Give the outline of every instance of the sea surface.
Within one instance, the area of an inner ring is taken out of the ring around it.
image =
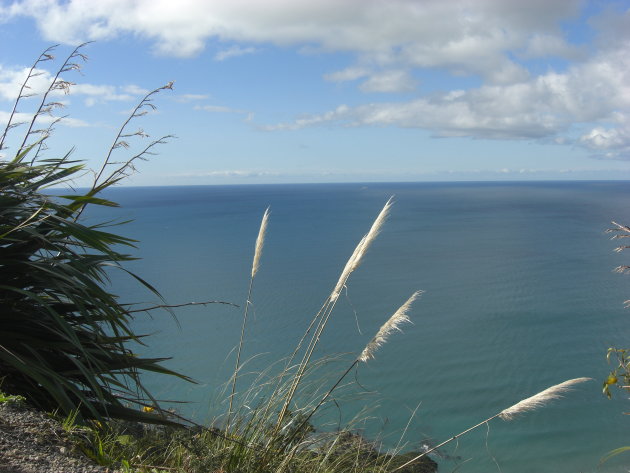
[[[217,304],[176,309],[178,323],[165,311],[137,317],[133,327],[148,335],[142,354],[173,357],[166,364],[197,379],[196,385],[158,376],[147,378],[146,383],[160,398],[190,401],[177,409],[199,421],[210,422],[227,409],[222,390],[233,367],[249,280],[254,244],[263,212],[269,205],[271,213],[260,269],[255,279],[243,357],[248,360],[238,392],[254,382],[257,373],[290,354],[312,317],[329,294],[353,249],[390,196],[396,200],[389,219],[358,270],[351,277],[322,338],[317,358],[341,355],[341,359],[326,363],[314,384],[322,390],[331,384],[396,309],[417,289],[426,291],[410,311],[413,324],[392,335],[373,360],[358,367],[339,394],[338,404],[329,404],[315,422],[320,430],[332,430],[360,415],[355,427],[371,438],[380,438],[385,448],[397,445],[403,432],[408,450],[437,444],[544,388],[574,377],[593,377],[562,398],[510,422],[496,419],[439,450],[440,472],[491,473],[627,472],[630,467],[630,453],[600,464],[600,459],[615,448],[630,445],[630,400],[618,389],[611,400],[602,395],[602,383],[612,366],[606,362],[607,347],[630,347],[630,310],[622,307],[630,295],[630,277],[612,272],[615,266],[630,263],[630,253],[614,253],[616,244],[605,231],[613,220],[630,224],[630,182],[540,182],[532,183],[431,183],[276,185],[116,188],[108,195],[122,205],[120,209],[92,208],[87,221],[103,219],[133,220],[115,230],[140,241],[132,254],[140,259],[126,266],[156,286],[170,304],[211,300],[237,303],[241,308]],[[156,304],[156,298],[120,271],[112,273],[113,290],[126,302]]]

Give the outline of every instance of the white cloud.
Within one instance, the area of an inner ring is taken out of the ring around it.
[[[192,178],[215,177],[225,178],[242,177],[252,178],[259,177],[280,176],[281,174],[276,172],[266,171],[244,170],[213,170],[211,171],[201,171],[175,175],[172,177]]]
[[[427,0],[420,2],[413,0],[325,0],[297,2],[293,0],[215,0],[211,2],[201,0],[102,0],[98,2],[47,0],[17,0],[4,15],[25,15],[35,18],[45,38],[50,41],[75,44],[85,40],[105,39],[128,33],[152,39],[161,53],[182,56],[198,55],[209,38],[258,44],[270,43],[278,45],[313,46],[329,51],[345,51],[359,53],[377,64],[395,61],[427,67],[444,67],[466,73],[479,73],[493,77],[498,69],[500,78],[517,74],[506,53],[509,49],[526,47],[532,34],[553,35],[558,33],[558,22],[578,13],[581,0],[547,1],[509,2],[493,0]],[[244,47],[236,45],[218,54],[219,58],[253,52],[254,46]]]
[[[264,131],[298,130],[307,127],[329,123],[337,121],[349,120],[352,110],[346,105],[339,105],[336,109],[320,115],[313,115],[300,118],[291,123],[283,123],[275,125],[270,125],[260,126],[259,128]]]
[[[366,67],[353,66],[324,75],[324,80],[332,82],[345,82],[365,78],[367,79],[361,83],[359,87],[363,92],[408,92],[414,90],[416,86],[416,82],[407,70],[394,69],[374,71]]]
[[[324,79],[328,81],[335,82],[339,82],[352,81],[366,76],[371,72],[367,69],[362,67],[349,67],[342,70],[330,73],[324,75]]]
[[[365,92],[408,92],[414,90],[416,85],[415,81],[407,71],[397,70],[391,70],[372,75],[360,85],[360,89]]]
[[[29,68],[23,67],[12,68],[0,65],[0,98],[13,102],[17,97],[23,84],[27,77],[29,72]],[[33,70],[34,75],[29,82],[29,89],[23,91],[23,94],[39,94],[46,91],[52,79],[52,77],[48,71],[40,69]]]
[[[483,83],[477,88],[420,97],[408,102],[381,102],[349,107],[343,105],[323,113],[303,116],[291,122],[263,126],[268,130],[288,130],[333,123],[345,126],[374,125],[427,128],[440,136],[464,136],[499,139],[548,139],[553,142],[576,143],[594,151],[622,157],[630,144],[627,124],[630,120],[630,11],[611,10],[590,21],[597,39],[585,48],[570,43],[562,29],[562,23],[582,15],[583,0],[550,1],[546,0],[511,1],[499,0],[320,0],[316,1],[262,0],[102,0],[93,3],[82,0],[19,0],[2,10],[4,17],[22,15],[34,18],[46,40],[67,43],[132,34],[153,41],[159,53],[185,57],[200,53],[210,39],[235,44],[216,54],[218,60],[254,52],[258,45],[270,44],[327,52],[350,52],[352,64],[324,76],[325,80],[339,82],[364,79],[358,86],[368,92],[404,92],[415,88],[411,73],[430,67],[458,75],[476,75]],[[574,61],[569,68],[535,75],[519,60],[537,58],[560,58]],[[117,100],[128,91],[104,89],[87,97]],[[0,98],[15,88],[15,77],[0,83]],[[225,107],[208,105],[205,110],[215,112],[242,112]]]
[[[217,182],[244,183],[262,178],[266,182],[319,182],[323,179],[330,182],[375,182],[409,180],[432,181],[439,181],[455,179],[465,181],[494,180],[587,179],[619,179],[621,172],[626,178],[629,172],[616,169],[564,169],[506,168],[434,171],[422,171],[411,169],[402,171],[389,168],[371,169],[353,169],[321,169],[272,171],[239,169],[233,170],[201,170],[165,176],[172,182],[188,183],[193,182]]]
[[[64,126],[75,128],[79,128],[91,126],[88,122],[80,119],[69,117],[61,117],[59,123]],[[53,117],[43,118],[43,121],[50,120],[51,122],[56,119]]]
[[[551,72],[514,83],[492,83],[468,90],[456,90],[403,102],[382,102],[351,107],[343,106],[325,113],[301,117],[292,122],[263,127],[267,130],[291,130],[328,123],[336,123],[343,126],[375,125],[382,126],[416,127],[432,130],[436,136],[463,136],[492,139],[549,139],[557,143],[572,143],[571,133],[579,126],[583,128],[591,125],[592,131],[583,135],[576,143],[595,151],[606,150],[606,157],[620,159],[629,154],[630,144],[630,33],[627,40],[610,46],[587,60],[575,64],[562,73]],[[600,123],[607,126],[594,125]]]
[[[59,120],[57,124],[75,128],[91,126],[86,122],[79,119],[68,117],[58,117],[47,115],[40,115],[37,122],[40,125],[44,125],[48,126],[57,120]],[[12,123],[28,123],[33,119],[33,114],[27,113],[15,113],[12,120]],[[10,117],[10,112],[0,110],[0,126],[4,127],[7,124]],[[19,127],[15,129],[19,135]]]
[[[607,129],[600,127],[598,127],[593,129],[588,133],[584,135],[579,140],[594,149],[607,149],[616,148],[623,145],[623,138],[619,129]]]
[[[529,40],[524,50],[521,55],[526,58],[551,57],[559,57],[571,60],[576,60],[585,58],[586,53],[583,48],[569,44],[561,36],[550,34],[534,34]]]
[[[85,96],[85,104],[88,106],[92,106],[101,101],[130,101],[134,99],[134,96],[126,93],[118,93],[119,88],[109,85],[102,85],[84,84],[78,83],[80,84],[73,85],[70,90],[70,95],[80,95]]]
[[[248,112],[243,110],[235,109],[228,107],[224,106],[210,105],[197,105],[193,107],[196,110],[201,110],[209,112],[218,113],[232,113],[247,114]]]
[[[468,32],[455,23],[448,28],[453,33],[445,37],[434,39],[427,38],[427,42],[417,41],[401,46],[399,54],[399,60],[411,66],[426,68],[442,68],[459,75],[478,75],[493,83],[511,83],[526,79],[528,75],[527,70],[515,63],[506,55],[507,51],[518,47],[525,41],[524,32],[509,32],[498,26],[486,25],[488,31],[482,31],[483,24],[475,25],[474,33]]]
[[[626,120],[615,127],[607,127],[599,126],[593,128],[579,138],[579,143],[594,152],[594,157],[602,159],[630,160],[630,120]]]
[[[175,100],[182,103],[195,102],[205,100],[210,98],[210,96],[206,94],[178,94],[175,96]]]
[[[121,87],[121,89],[124,93],[129,94],[136,96],[143,96],[150,92],[149,91],[149,90],[138,86],[133,84],[132,84]]]
[[[493,83],[504,84],[528,79],[528,71],[513,60],[509,53],[517,50],[528,56],[572,55],[572,48],[562,37],[559,23],[579,13],[582,0],[565,0],[558,2],[539,0],[528,1],[526,7],[520,2],[489,0],[387,0],[319,0],[315,2],[288,0],[214,0],[210,2],[203,0],[102,0],[98,2],[49,0],[17,0],[4,14],[33,16],[46,40],[75,44],[85,40],[104,39],[130,33],[153,40],[159,53],[179,56],[190,56],[200,53],[209,39],[246,43],[253,46],[232,45],[214,56],[219,60],[256,52],[256,44],[271,44],[328,51],[350,52],[360,57],[362,63],[383,69],[442,68],[457,74],[476,74]],[[353,80],[368,74],[363,66],[353,66],[325,77],[332,81]],[[364,85],[369,89],[383,77],[375,75]]]
[[[248,47],[244,48],[237,45],[235,45],[228,48],[220,51],[215,54],[214,59],[218,61],[223,61],[230,58],[235,57],[252,54],[258,51],[255,47]]]

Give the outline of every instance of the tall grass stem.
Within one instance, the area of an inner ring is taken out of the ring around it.
[[[312,417],[355,366],[362,362],[366,362],[370,359],[374,358],[374,351],[386,342],[389,334],[396,330],[400,331],[399,325],[409,321],[408,314],[411,305],[423,291],[416,291],[388,320],[379,330],[373,339],[369,342],[361,353],[346,370],[332,387],[331,387],[294,432],[291,439],[303,428]]]
[[[316,315],[311,322],[304,336],[298,345],[298,348],[314,325],[317,321],[317,325],[315,332],[312,336],[297,370],[282,409],[279,415],[276,429],[279,428],[300,383],[302,379],[304,372],[310,361],[314,351],[333,311],[339,296],[352,272],[360,265],[363,257],[372,243],[378,235],[389,213],[390,209],[393,204],[393,197],[390,197],[374,221],[367,234],[362,237],[345,266],[335,287],[320,311]]]
[[[269,207],[264,212],[256,241],[251,273],[244,313],[236,359],[229,402],[227,422],[227,428],[229,431],[231,421],[233,402],[236,390],[236,383],[240,367],[240,361],[248,315],[250,305],[254,279],[258,270],[264,244],[269,215]]]
[[[498,417],[506,421],[510,421],[520,414],[542,407],[552,400],[561,397],[562,394],[571,389],[575,385],[592,379],[583,377],[565,381],[565,382],[552,386],[544,390],[533,396],[526,398],[479,423],[465,430],[443,442],[417,456],[405,463],[390,471],[390,473],[396,472],[434,451],[441,447]]]

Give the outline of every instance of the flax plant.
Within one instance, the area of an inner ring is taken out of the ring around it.
[[[156,296],[161,297],[155,288],[138,276],[125,270],[123,263],[135,259],[124,251],[135,246],[136,241],[110,231],[111,223],[84,224],[79,218],[88,204],[114,207],[118,204],[100,196],[102,192],[134,171],[134,161],[145,159],[156,145],[164,143],[168,136],[154,140],[131,157],[112,160],[114,150],[130,148],[129,140],[140,133],[127,131],[129,124],[144,113],[141,109],[155,107],[150,102],[154,95],[170,86],[161,87],[147,94],[122,126],[88,191],[49,196],[46,189],[55,186],[59,187],[86,173],[83,163],[71,159],[71,152],[50,157],[47,141],[62,118],[53,116],[62,105],[51,98],[60,93],[68,93],[73,84],[66,76],[80,69],[86,58],[81,45],[74,49],[57,70],[47,88],[41,93],[30,118],[21,122],[17,120],[28,98],[37,98],[38,92],[31,88],[33,79],[42,74],[41,64],[54,60],[54,46],[45,50],[31,67],[19,92],[0,140],[0,261],[0,374],[4,379],[4,388],[16,394],[24,395],[31,403],[48,410],[58,409],[67,414],[76,412],[80,421],[90,418],[121,418],[161,423],[170,422],[154,397],[144,386],[140,377],[141,372],[155,372],[190,379],[165,368],[159,363],[166,358],[143,358],[129,347],[142,342],[142,336],[135,333],[130,324],[135,312],[151,310],[122,303],[107,287],[110,268],[123,270]],[[10,144],[16,144],[16,152],[9,157]],[[142,406],[154,408],[152,412],[142,412]]]

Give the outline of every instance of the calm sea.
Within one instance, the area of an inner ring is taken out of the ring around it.
[[[346,353],[346,360],[356,356],[385,320],[418,288],[426,291],[412,309],[413,324],[394,334],[373,360],[352,375],[339,403],[323,410],[319,423],[329,430],[367,408],[356,428],[388,445],[396,444],[405,425],[409,449],[440,442],[528,396],[571,377],[594,377],[561,400],[508,423],[497,419],[444,448],[438,460],[441,472],[627,472],[630,456],[621,456],[598,466],[600,458],[613,449],[630,444],[627,395],[617,391],[612,401],[601,395],[602,382],[610,368],[605,359],[608,346],[630,346],[630,311],[623,309],[623,301],[630,298],[630,278],[611,272],[616,265],[630,263],[630,253],[613,253],[616,244],[605,233],[612,220],[630,223],[630,182],[541,182],[537,183],[433,183],[166,187],[113,189],[110,195],[122,209],[93,209],[89,218],[133,219],[117,230],[140,241],[135,256],[142,258],[127,266],[156,286],[170,304],[214,299],[244,305],[254,244],[262,214],[269,205],[271,214],[262,263],[255,283],[244,357],[253,358],[246,369],[256,372],[289,354],[313,315],[330,292],[352,250],[390,195],[396,196],[390,219],[359,269],[352,276],[321,342],[320,356]],[[177,310],[179,325],[165,312],[138,318],[135,324],[139,332],[150,333],[144,353],[174,358],[166,364],[199,380],[197,386],[158,377],[146,382],[161,398],[189,400],[180,410],[203,422],[226,410],[219,392],[232,367],[243,311],[221,304]],[[153,303],[156,299],[120,273],[115,273],[112,286],[124,301]],[[344,362],[326,364],[322,386],[345,368]],[[242,387],[253,381],[253,374],[242,379]]]

